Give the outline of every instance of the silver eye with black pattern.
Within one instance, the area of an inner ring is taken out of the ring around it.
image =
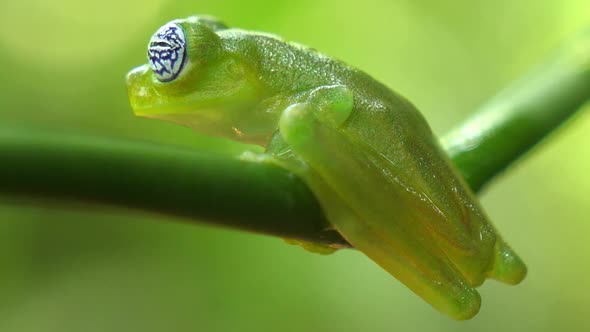
[[[157,79],[162,82],[169,82],[175,79],[181,72],[185,64],[186,58],[186,42],[184,30],[178,25],[174,23],[168,23],[160,28],[152,37],[148,46],[148,59],[151,68]]]

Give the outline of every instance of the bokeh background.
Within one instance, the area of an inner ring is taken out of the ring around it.
[[[590,197],[590,113],[587,109],[482,194],[483,204],[498,227],[529,265],[529,277],[517,288],[489,282],[480,289],[484,300],[480,314],[469,322],[456,322],[440,315],[357,251],[347,250],[328,256],[315,255],[277,239],[128,211],[39,204],[0,197],[0,331],[442,331],[588,331],[590,327]],[[196,13],[216,15],[235,27],[272,32],[312,46],[355,65],[405,95],[421,109],[437,133],[442,134],[503,87],[547,56],[562,41],[590,25],[590,3],[586,0],[452,0],[369,0],[359,1],[325,0],[276,1],[272,0],[131,0],[127,1],[24,0],[0,2],[0,128],[67,132],[168,144],[235,155],[244,147],[199,135],[187,129],[162,122],[134,118],[128,104],[124,82],[125,72],[145,61],[146,45],[152,33],[166,21]]]

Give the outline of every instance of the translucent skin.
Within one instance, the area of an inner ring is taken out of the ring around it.
[[[301,176],[318,198],[329,221],[348,241],[438,310],[456,319],[469,319],[480,309],[480,297],[475,288],[491,277],[509,284],[519,283],[526,275],[526,267],[520,259],[504,242],[488,220],[478,202],[440,148],[427,123],[412,104],[363,72],[301,45],[286,42],[274,36],[229,28],[211,17],[192,17],[175,21],[186,33],[188,62],[180,75],[172,82],[159,82],[146,64],[130,72],[127,79],[131,104],[136,114],[171,121],[191,127],[200,132],[264,146],[267,150],[264,156],[254,160],[279,164]]]

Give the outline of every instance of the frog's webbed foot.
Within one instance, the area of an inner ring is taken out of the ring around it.
[[[340,127],[349,116],[354,106],[352,93],[344,86],[332,86],[318,89],[311,93],[307,101],[292,105],[284,111],[280,121],[280,132],[285,141],[310,166],[310,170],[301,175],[317,196],[328,218],[347,240],[437,309],[457,319],[467,319],[476,314],[480,306],[480,296],[453,264],[428,233],[411,224],[413,214],[404,208],[404,202],[395,201],[399,196],[383,174],[389,171],[373,161],[373,154]]]

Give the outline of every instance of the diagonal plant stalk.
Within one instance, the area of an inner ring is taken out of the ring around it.
[[[350,246],[338,233],[326,229],[326,221],[318,204],[310,190],[292,173],[271,165],[244,161],[226,156],[206,154],[177,148],[92,138],[7,130],[0,130],[0,194],[50,199],[73,200],[143,210],[255,232],[344,247]],[[514,162],[577,111],[590,97],[590,33],[571,41],[552,58],[494,98],[442,140],[443,146],[472,189],[476,192]]]
[[[555,55],[501,92],[478,110],[471,117],[442,139],[443,146],[474,192],[478,192],[483,186],[513,163],[568,119],[590,99],[590,29],[583,34],[563,46]]]

